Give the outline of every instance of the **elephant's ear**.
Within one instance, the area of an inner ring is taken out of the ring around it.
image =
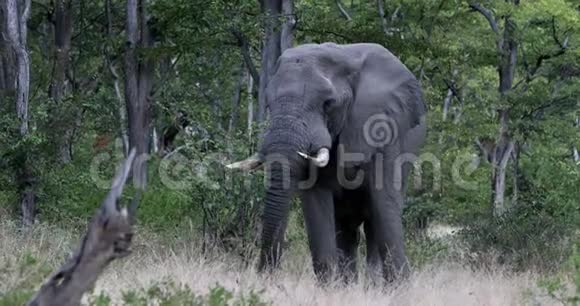
[[[419,83],[410,71],[393,55],[383,49],[384,52],[375,52],[366,56],[362,65],[356,81],[353,85],[354,101],[347,115],[346,121],[339,138],[339,142],[347,153],[363,153],[367,162],[377,150],[390,146],[398,146],[408,131],[419,124],[426,112]]]

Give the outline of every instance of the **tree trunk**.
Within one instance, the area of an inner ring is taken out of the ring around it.
[[[517,204],[519,194],[520,176],[520,166],[519,162],[520,156],[520,150],[521,150],[519,142],[515,142],[514,144],[512,156],[513,162],[513,178],[512,185],[513,183],[512,192],[512,197],[511,202],[512,206]]]
[[[151,112],[150,107],[150,97],[152,86],[153,63],[151,59],[141,56],[139,50],[152,47],[152,40],[148,28],[147,23],[146,0],[127,0],[127,7],[126,32],[127,38],[125,54],[125,98],[126,102],[128,119],[129,143],[130,148],[135,148],[137,153],[138,159],[147,157],[149,153],[150,141]],[[143,178],[145,183],[147,181],[146,170],[146,163],[141,163],[139,176]]]
[[[493,171],[493,182],[494,206],[493,214],[496,216],[500,216],[506,211],[505,198],[506,171],[507,165],[514,147],[513,142],[510,142],[508,148],[501,157],[496,166]]]
[[[493,166],[492,177],[493,214],[500,217],[506,210],[505,200],[506,178],[506,169],[514,148],[514,144],[509,134],[509,114],[507,110],[498,110],[500,125],[499,137],[496,143],[494,152],[492,158],[492,168]]]
[[[453,96],[453,90],[450,88],[448,88],[446,96],[444,100],[442,112],[442,121],[444,121],[444,123],[447,119],[449,110]]]
[[[29,97],[30,65],[27,47],[27,22],[30,15],[30,0],[21,1],[15,0],[6,0],[3,5],[5,23],[3,36],[7,39],[7,43],[10,52],[13,56],[15,71],[14,80],[11,84],[14,91],[16,113],[19,121],[19,133],[21,138],[26,138],[29,133],[29,117],[28,113],[29,105]],[[34,189],[34,177],[28,154],[28,150],[23,150],[21,169],[18,172],[18,181],[20,193],[20,203],[23,225],[28,226],[33,224],[35,220],[36,207]]]
[[[235,131],[237,125],[237,121],[239,116],[239,108],[241,100],[241,95],[244,83],[244,65],[243,61],[241,66],[234,76],[237,80],[232,99],[231,111],[228,126],[228,135],[232,135]]]
[[[105,60],[113,81],[113,85],[118,102],[117,109],[119,124],[119,132],[122,144],[124,156],[126,157],[129,151],[129,141],[127,127],[128,126],[127,119],[127,108],[121,89],[120,82],[120,78],[118,74],[117,69],[107,48],[105,48]],[[112,42],[113,40],[113,24],[111,8],[111,0],[107,0],[105,3],[105,12],[107,23],[107,35]]]
[[[293,30],[296,24],[296,21],[294,13],[294,5],[293,0],[282,0],[282,13],[284,16],[284,21],[282,26],[281,35],[281,41],[280,54],[284,52],[287,49],[293,47]]]
[[[258,106],[258,112],[256,118],[258,123],[265,121],[266,117],[266,99],[265,92],[266,86],[271,76],[274,72],[276,62],[281,53],[281,34],[279,30],[279,25],[278,18],[281,12],[281,0],[262,0],[261,5],[262,11],[265,16],[264,29],[265,27],[265,34],[262,52],[260,79],[259,85]]]
[[[51,98],[57,103],[61,103],[66,91],[66,73],[70,59],[69,53],[71,44],[72,30],[72,1],[60,0],[56,0],[54,6],[54,48],[52,78],[49,91]]]
[[[383,0],[377,0],[377,7],[380,19],[381,19],[383,31],[387,36],[391,36],[392,34],[389,28],[389,26],[387,18],[385,14],[384,5]]]
[[[505,199],[505,185],[506,167],[512,155],[514,147],[514,143],[511,139],[509,128],[509,109],[502,109],[498,111],[500,127],[493,167],[494,167],[493,176],[494,183],[492,193],[494,196],[494,215],[498,216],[503,214],[506,210]],[[501,40],[499,53],[500,55],[498,66],[499,76],[500,81],[499,86],[500,99],[504,101],[507,99],[507,95],[512,88],[517,62],[517,43],[515,39],[515,25],[509,17],[505,17],[505,27],[502,40]]]
[[[497,67],[499,75],[499,83],[498,90],[500,94],[501,102],[506,102],[508,93],[512,88],[517,62],[517,57],[518,47],[516,39],[516,26],[509,16],[504,16],[504,29],[502,34],[498,25],[498,21],[491,10],[487,9],[478,3],[469,3],[470,7],[484,16],[487,20],[492,30],[496,36],[498,60]],[[493,214],[498,216],[506,212],[505,197],[506,168],[514,149],[514,143],[509,132],[509,107],[502,106],[498,111],[499,124],[500,126],[498,139],[496,140],[495,149],[492,155],[492,192]],[[514,0],[514,4],[518,5],[520,1]]]
[[[247,120],[247,128],[248,140],[251,144],[252,138],[253,127],[254,119],[254,106],[253,95],[252,97],[251,93],[253,90],[254,86],[253,82],[254,80],[249,69],[248,70],[248,80],[247,87],[248,99]]]
[[[442,112],[442,120],[443,122],[447,121],[448,114],[451,103],[453,96],[453,90],[450,88],[448,88],[446,96],[444,99],[443,103]],[[441,144],[443,143],[444,135],[442,131],[439,135],[438,143]]]
[[[0,95],[5,96],[6,96],[5,90],[6,91],[8,87],[8,85],[6,73],[6,67],[4,59],[4,56],[0,56]],[[5,48],[4,47],[0,42],[0,53],[4,53],[3,52]],[[0,20],[3,20],[3,17],[0,12]],[[3,33],[2,29],[0,29],[0,33]]]
[[[49,88],[49,95],[54,103],[56,111],[52,119],[55,130],[56,141],[58,158],[60,162],[64,164],[69,163],[72,159],[72,141],[74,120],[71,116],[69,108],[62,105],[63,100],[67,92],[67,74],[70,61],[70,52],[73,22],[72,17],[72,0],[56,0],[54,4],[54,38],[52,78]]]
[[[6,97],[14,95],[15,71],[14,69],[16,65],[15,64],[14,52],[8,40],[7,27],[7,13],[5,13],[7,9],[6,3],[2,3],[0,11],[0,33],[6,37],[6,39],[0,39],[0,90],[2,90],[2,96]]]
[[[127,156],[129,149],[129,138],[127,128],[128,125],[127,120],[127,106],[124,99],[120,86],[120,82],[118,74],[115,65],[109,60],[108,67],[113,79],[113,84],[118,103],[117,107],[117,111],[119,123],[119,131],[122,143],[123,150],[124,156]]]
[[[214,93],[214,88],[219,90],[220,86],[216,78],[213,82],[213,86],[209,87],[212,88],[210,94],[212,98],[211,97],[212,109],[212,113],[214,118],[215,128],[220,131],[224,130],[223,129],[222,120],[222,113],[221,111],[222,107],[222,103],[219,92]]]
[[[574,145],[573,148],[573,159],[575,163],[580,164],[580,153],[576,145]],[[575,126],[576,128],[580,128],[580,117],[576,117],[575,122]]]

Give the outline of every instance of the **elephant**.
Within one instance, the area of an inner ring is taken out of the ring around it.
[[[418,80],[398,58],[381,45],[371,43],[337,44],[328,42],[320,44],[304,44],[285,50],[278,60],[265,92],[270,119],[257,154],[227,166],[233,169],[251,170],[263,167],[268,178],[262,218],[261,252],[258,267],[259,271],[271,270],[279,265],[281,250],[292,198],[296,194],[300,196],[314,272],[320,282],[328,282],[335,273],[348,279],[356,275],[357,255],[361,225],[366,239],[367,268],[390,282],[406,277],[410,270],[405,253],[401,210],[404,202],[405,182],[413,162],[426,137],[426,107]]]

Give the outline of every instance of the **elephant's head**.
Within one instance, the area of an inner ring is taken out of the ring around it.
[[[350,49],[331,44],[306,45],[286,50],[278,61],[275,74],[271,77],[265,93],[270,116],[270,123],[264,135],[259,153],[243,161],[232,164],[230,168],[254,169],[266,163],[269,177],[263,216],[262,249],[260,268],[277,265],[280,245],[285,229],[292,193],[296,190],[298,181],[306,175],[310,166],[326,167],[336,155],[333,149],[339,142],[353,152],[360,152],[370,155],[376,148],[367,144],[364,140],[362,126],[368,117],[378,112],[389,112],[383,104],[356,98],[373,95],[379,85],[382,89],[396,87],[413,77],[396,58],[383,48],[377,45],[369,45]],[[376,52],[388,52],[380,58],[375,59],[367,53]],[[396,61],[399,65],[380,63],[381,67],[376,65],[387,56],[390,62]],[[394,106],[393,112],[406,112],[406,108]],[[392,67],[395,71],[387,72],[383,71]]]

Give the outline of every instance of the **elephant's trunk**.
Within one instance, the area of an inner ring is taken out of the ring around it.
[[[260,153],[266,161],[266,167],[269,177],[263,213],[262,245],[259,270],[274,268],[278,265],[281,249],[290,208],[290,203],[299,178],[307,162],[296,152],[306,150],[308,146],[306,128],[300,116],[286,112],[282,115],[273,115],[271,121],[272,123],[266,134]]]
[[[262,247],[259,269],[272,268],[277,267],[279,259],[290,207],[292,192],[291,188],[288,188],[288,179],[283,177],[285,175],[281,165],[272,165],[270,172],[270,178],[271,182],[266,194],[265,204],[263,212]]]

